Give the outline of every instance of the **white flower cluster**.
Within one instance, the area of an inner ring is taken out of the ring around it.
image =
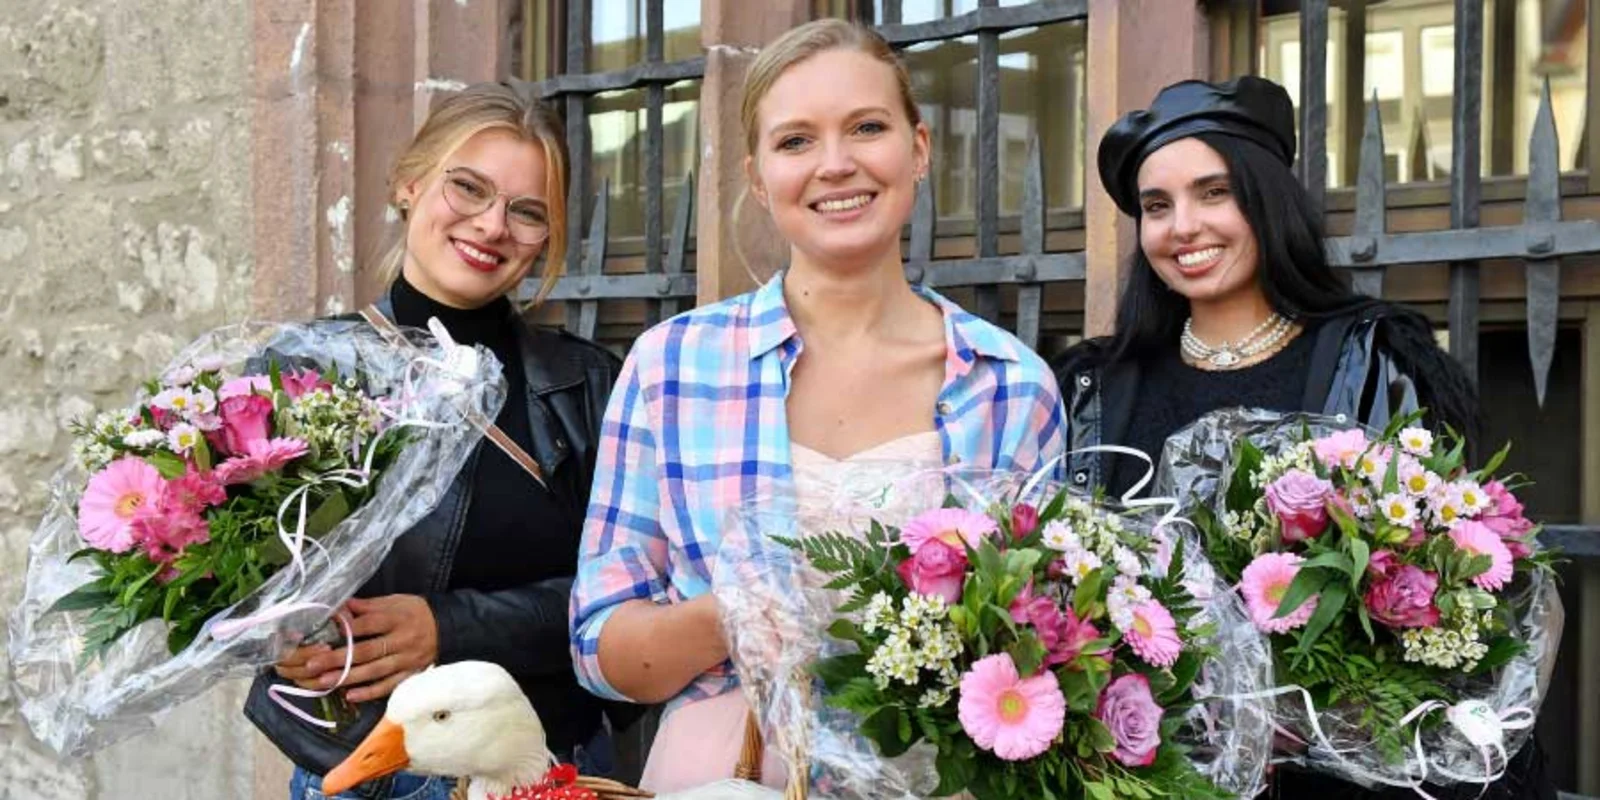
[[[924,672],[934,675],[939,683],[924,693],[919,702],[920,707],[937,707],[946,704],[961,678],[955,662],[963,650],[961,640],[949,618],[949,610],[939,596],[913,593],[904,598],[898,612],[890,595],[879,591],[870,601],[863,613],[862,630],[869,635],[883,630],[889,635],[871,656],[866,668],[880,690],[888,688],[894,680],[911,687],[919,686]]]
[[[1076,498],[1067,498],[1060,517],[1046,525],[1041,534],[1046,547],[1065,553],[1074,550],[1083,550],[1097,559],[1094,569],[1113,557],[1114,549],[1120,545],[1126,529],[1121,517],[1098,507],[1090,502]]]
[[[1137,576],[1122,574],[1116,578],[1107,596],[1107,609],[1112,622],[1119,631],[1127,632],[1134,622],[1133,610],[1141,604],[1152,599],[1152,594],[1148,589],[1137,582]]]
[[[342,453],[355,458],[356,449],[372,439],[382,425],[383,417],[376,402],[360,392],[353,379],[346,379],[342,384],[307,392],[298,397],[283,410],[279,435],[303,439],[316,452],[321,454]]]
[[[1403,660],[1438,668],[1471,671],[1489,650],[1480,640],[1480,632],[1492,624],[1492,613],[1485,611],[1480,614],[1473,612],[1462,614],[1456,625],[1407,629],[1400,635],[1404,648]]]
[[[73,455],[89,473],[95,473],[105,468],[117,455],[110,443],[119,440],[126,442],[127,438],[135,435],[140,431],[136,409],[128,408],[102,412],[83,424],[81,434],[73,440]]]
[[[1252,488],[1263,489],[1293,468],[1309,472],[1314,472],[1316,460],[1313,442],[1305,441],[1284,449],[1276,454],[1265,454],[1259,469],[1251,475]]]

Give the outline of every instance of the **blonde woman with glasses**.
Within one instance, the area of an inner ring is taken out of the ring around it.
[[[600,735],[602,703],[577,685],[567,647],[566,613],[603,407],[619,367],[616,357],[589,341],[529,324],[510,296],[530,274],[539,273],[538,302],[561,276],[565,254],[567,158],[561,122],[548,107],[503,84],[477,84],[440,101],[390,171],[390,198],[404,232],[379,268],[389,286],[375,309],[399,326],[423,327],[437,317],[458,342],[485,346],[503,365],[510,390],[496,423],[534,464],[525,466],[497,447],[482,444],[434,511],[398,540],[376,574],[345,608],[355,632],[354,668],[339,692],[354,708],[353,719],[330,733],[297,720],[265,693],[275,682],[325,690],[337,680],[346,656],[340,645],[301,646],[256,681],[244,711],[296,765],[290,800],[322,799],[320,777],[346,757],[377,722],[396,683],[427,666],[469,659],[495,662],[512,673],[545,723],[551,748],[562,761],[577,761],[587,774],[606,774],[609,749]],[[337,797],[446,800],[452,787],[447,780],[403,773],[364,784]],[[312,701],[297,701],[306,712],[317,713]]]

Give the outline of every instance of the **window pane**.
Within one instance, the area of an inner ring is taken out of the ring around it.
[[[589,118],[593,173],[593,191],[597,191],[601,179],[610,179],[609,238],[643,236],[646,185],[645,158],[646,131],[645,90],[628,90],[597,95],[589,101]],[[678,192],[686,175],[695,164],[698,136],[698,81],[685,81],[667,87],[662,115],[663,129],[663,220],[669,222],[674,216]]]
[[[978,8],[978,0],[872,0],[872,21],[882,24],[908,24],[924,22],[965,14]],[[997,5],[1004,6],[1024,5],[1034,0],[1001,0]]]
[[[1365,6],[1361,93],[1347,92],[1345,60],[1354,50],[1346,46],[1352,21],[1344,8],[1330,8],[1327,74],[1329,186],[1352,185],[1366,105],[1376,91],[1383,122],[1387,173],[1392,182],[1448,180],[1451,162],[1455,32],[1454,0],[1390,0]],[[1549,77],[1560,150],[1560,169],[1574,170],[1585,124],[1588,26],[1586,0],[1485,0],[1483,15],[1485,37],[1482,134],[1482,174],[1523,174],[1527,171],[1528,145],[1544,79]],[[1261,73],[1284,84],[1299,107],[1299,2],[1275,0],[1265,6],[1261,34]]]
[[[591,45],[587,70],[591,72],[606,72],[624,69],[646,60],[646,0],[591,0]],[[701,54],[700,33],[700,4],[696,2],[665,2],[663,6],[664,58],[668,62],[692,58]]]
[[[1000,213],[1019,213],[1030,139],[1039,136],[1043,158],[1047,207],[1054,209],[1082,207],[1083,190],[1084,114],[1084,26],[1080,23],[1064,23],[1009,32],[1001,36],[999,147]],[[910,46],[903,53],[932,143],[932,171],[937,208],[940,216],[969,216],[975,213],[977,184],[977,43],[974,36]]]

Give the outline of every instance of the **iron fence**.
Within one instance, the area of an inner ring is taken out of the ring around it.
[[[568,199],[569,271],[551,297],[566,304],[566,325],[581,336],[595,337],[602,302],[644,301],[648,326],[693,304],[697,286],[690,261],[694,187],[692,170],[683,182],[669,229],[663,218],[663,109],[667,85],[704,76],[704,57],[664,62],[663,0],[647,0],[646,8],[646,60],[627,69],[587,74],[591,3],[565,3],[566,73],[523,88],[564,105],[573,163]],[[1562,258],[1600,253],[1600,221],[1562,220],[1557,135],[1547,86],[1532,132],[1523,224],[1485,228],[1479,224],[1483,35],[1483,0],[1456,0],[1450,230],[1393,234],[1386,230],[1387,194],[1381,117],[1376,98],[1368,106],[1360,148],[1352,234],[1328,239],[1328,250],[1334,267],[1347,270],[1356,290],[1381,298],[1390,270],[1449,263],[1448,323],[1450,352],[1477,378],[1481,261],[1516,258],[1525,262],[1528,350],[1538,399],[1543,403],[1556,340]],[[1001,255],[999,110],[1000,38],[1013,30],[1088,19],[1087,0],[1048,0],[1010,7],[984,0],[971,12],[908,25],[900,21],[900,2],[883,2],[876,29],[898,49],[974,36],[977,41],[974,255],[969,258],[934,258],[939,216],[932,180],[920,186],[909,231],[905,271],[910,281],[937,288],[971,288],[971,310],[995,323],[1002,320],[1002,287],[1017,290],[1013,332],[1029,347],[1039,346],[1046,286],[1083,283],[1087,266],[1083,251],[1047,252],[1045,173],[1037,134],[1032,137],[1023,177],[1019,252]],[[593,187],[587,106],[596,94],[636,88],[645,89],[643,273],[607,274],[609,193],[606,183]],[[1326,76],[1329,0],[1302,0],[1301,9],[1300,88],[1301,155],[1296,171],[1317,204],[1324,202],[1328,160]],[[1600,556],[1600,525],[1551,528],[1550,535],[1575,555]]]

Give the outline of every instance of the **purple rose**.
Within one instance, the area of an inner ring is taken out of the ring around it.
[[[1160,725],[1164,710],[1154,702],[1147,677],[1134,672],[1115,679],[1105,689],[1100,696],[1095,716],[1108,727],[1116,744],[1111,757],[1125,766],[1134,767],[1147,766],[1154,762],[1160,743]]]
[[[1014,538],[1021,539],[1031,534],[1038,528],[1039,516],[1037,509],[1030,504],[1020,503],[1012,508],[1011,515],[1011,531]]]
[[[1483,487],[1489,501],[1489,506],[1482,515],[1480,521],[1502,539],[1514,558],[1525,558],[1533,552],[1524,539],[1533,528],[1533,523],[1525,518],[1523,504],[1499,481],[1492,481]]]
[[[1438,586],[1438,576],[1412,565],[1404,565],[1391,570],[1386,577],[1373,581],[1364,598],[1365,605],[1372,618],[1391,628],[1423,628],[1437,625],[1441,615],[1433,600]]]
[[[1292,469],[1266,487],[1267,506],[1280,520],[1283,540],[1287,542],[1299,542],[1319,536],[1328,524],[1327,504],[1334,491],[1329,482],[1303,470]]]
[[[960,601],[968,561],[965,552],[937,539],[928,539],[912,557],[900,563],[897,569],[898,574],[912,591],[922,595],[942,597],[947,605],[954,605]]]

